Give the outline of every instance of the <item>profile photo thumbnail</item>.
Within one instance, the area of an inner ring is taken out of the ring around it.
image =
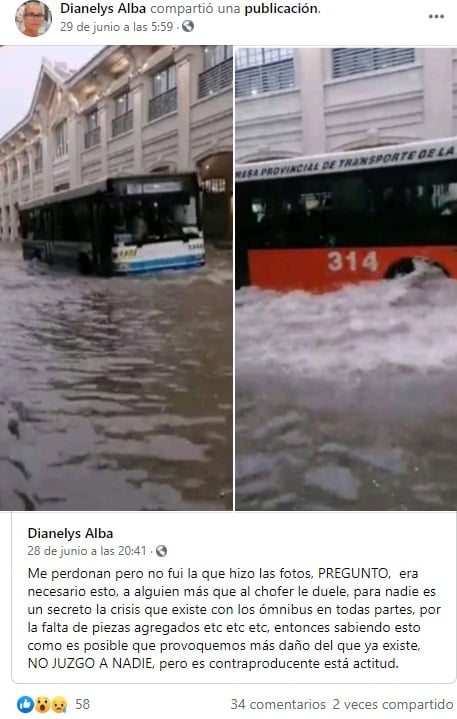
[[[52,21],[51,11],[46,4],[35,0],[29,0],[20,5],[16,13],[15,21],[20,32],[27,37],[38,37],[46,33],[51,25]]]

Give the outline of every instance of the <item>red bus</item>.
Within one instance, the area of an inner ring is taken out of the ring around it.
[[[445,275],[457,279],[457,137],[440,140],[371,148],[348,152],[237,165],[235,174],[236,186],[235,204],[236,227],[236,286],[250,284],[266,289],[320,292],[339,288],[348,283],[394,278],[412,272],[419,266],[435,266]]]

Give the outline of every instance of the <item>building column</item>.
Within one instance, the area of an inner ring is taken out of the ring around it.
[[[35,198],[34,185],[34,161],[33,144],[27,148],[27,152],[29,168],[29,172],[30,194],[30,198]]]
[[[7,239],[11,242],[15,241],[17,223],[16,225],[16,211],[14,206],[13,195],[13,164],[14,166],[13,158],[10,158],[8,162],[8,175],[9,179],[8,188],[8,197],[9,213],[8,232]]]
[[[108,100],[104,99],[98,103],[98,115],[100,131],[100,141],[101,163],[101,177],[106,178],[108,174],[108,139],[110,135],[108,123],[109,124],[107,101]]]
[[[54,151],[51,139],[47,133],[42,135],[40,139],[42,143],[42,152],[43,174],[43,191],[44,197],[52,193],[52,166]]]
[[[453,135],[453,89],[452,66],[452,48],[422,48],[421,51],[423,59],[423,91],[424,113],[424,137],[428,139],[440,137],[449,137]]]
[[[4,175],[4,165],[0,169],[0,207],[1,211],[0,224],[0,241],[5,241],[7,237],[6,218],[6,208],[7,202],[5,199],[5,194],[7,191],[8,186],[5,182]]]
[[[189,172],[191,168],[190,118],[190,110],[192,98],[192,81],[190,56],[188,56],[177,62],[176,66],[177,88],[177,101],[178,143],[178,172]]]
[[[0,241],[4,241],[5,239],[5,233],[6,211],[6,203],[4,202],[3,195],[0,201]]]
[[[305,49],[295,49],[294,61],[296,86],[301,89],[302,145],[301,151],[305,154],[317,154],[326,152],[325,114],[324,107],[324,90],[325,70],[323,53],[330,51],[320,48],[309,48]],[[306,88],[306,95],[303,89]]]
[[[131,81],[130,90],[132,99],[133,121],[134,166],[134,173],[139,174],[144,173],[143,160],[142,142],[143,136],[143,120],[144,116],[143,109],[143,92],[144,76],[137,76]]]
[[[11,235],[10,231],[11,225],[11,206],[12,205],[8,204],[5,207],[6,212],[5,219],[5,232],[4,239],[6,242],[11,241]]]
[[[16,157],[16,163],[18,175],[17,186],[17,196],[15,201],[20,207],[23,199],[23,190],[22,161],[23,159],[22,154],[22,150]],[[15,208],[16,223],[15,226],[15,241],[17,238],[17,229],[19,222],[18,212]]]
[[[81,151],[82,151],[80,130],[81,120],[80,116],[76,114],[72,114],[68,119],[68,132],[69,154],[69,170],[70,186],[71,188],[79,186],[81,183]]]

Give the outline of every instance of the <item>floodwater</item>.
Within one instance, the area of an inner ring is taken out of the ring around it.
[[[103,279],[80,276],[72,272],[23,261],[17,250],[0,250],[0,510],[223,510],[232,508],[232,261],[230,251],[209,248],[206,267],[185,273],[167,273],[152,277]]]
[[[398,280],[348,287],[338,292],[315,297],[300,291],[284,295],[249,288],[238,291],[236,302],[236,508],[248,510],[457,510],[457,282],[439,277],[434,279],[417,273]]]

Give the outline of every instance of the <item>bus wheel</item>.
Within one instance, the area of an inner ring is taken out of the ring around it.
[[[401,260],[390,267],[385,276],[385,279],[392,279],[407,275],[413,272],[417,272],[424,277],[436,278],[441,277],[449,277],[449,272],[440,264],[424,258],[408,258]]]
[[[79,273],[83,275],[89,275],[92,270],[92,265],[90,259],[88,255],[84,253],[80,253],[78,256],[77,263]]]
[[[385,275],[385,279],[393,279],[404,276],[411,273],[415,271],[415,266],[414,262],[412,258],[406,258],[401,260],[390,266],[388,270]]]

